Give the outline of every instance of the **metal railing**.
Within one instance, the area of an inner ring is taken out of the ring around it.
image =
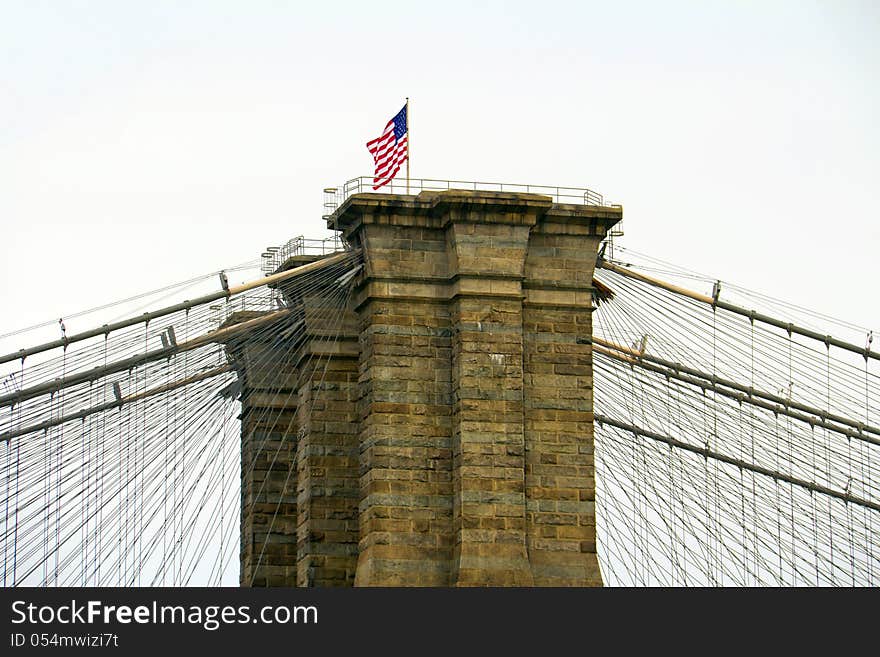
[[[554,203],[563,203],[583,205],[604,205],[603,195],[586,188],[506,183],[429,179],[396,179],[377,190],[373,190],[373,176],[362,176],[348,181],[341,187],[324,188],[324,204],[325,216],[331,214],[347,199],[355,193],[416,194],[423,191],[438,191],[453,190],[511,192],[540,194],[550,196]]]
[[[266,251],[261,254],[262,261],[261,270],[268,275],[274,272],[291,257],[302,255],[329,255],[346,249],[345,245],[338,233],[327,238],[321,239],[309,239],[302,236],[298,236],[290,240],[283,245],[267,247]]]
[[[215,329],[219,327],[235,313],[249,311],[264,313],[282,308],[276,300],[283,297],[278,289],[271,289],[262,294],[253,297],[242,296],[224,303],[213,304],[209,306],[209,320]]]

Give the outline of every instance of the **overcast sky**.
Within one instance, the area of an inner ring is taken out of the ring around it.
[[[880,233],[880,5],[874,2],[458,2],[108,1],[0,0],[0,333],[235,265],[299,234],[324,237],[321,189],[373,171],[365,145],[411,96],[412,176],[590,187],[624,207],[625,246],[875,329],[880,328],[878,285]]]

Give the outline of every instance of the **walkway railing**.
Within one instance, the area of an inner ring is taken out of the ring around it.
[[[563,203],[583,205],[604,205],[603,196],[595,191],[584,188],[523,184],[433,179],[396,179],[377,190],[373,190],[373,176],[362,176],[348,181],[341,187],[324,188],[324,203],[325,215],[331,214],[347,199],[353,194],[366,193],[403,194],[417,194],[422,191],[442,191],[454,189],[462,190],[531,193],[550,196],[554,203]]]
[[[267,275],[274,272],[291,257],[302,255],[329,255],[336,252],[345,250],[345,246],[338,234],[324,239],[309,239],[299,235],[283,245],[269,247],[261,255],[262,260],[261,269]]]

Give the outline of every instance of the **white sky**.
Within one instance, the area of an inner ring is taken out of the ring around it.
[[[411,97],[412,176],[591,187],[624,207],[625,246],[875,329],[880,328],[877,249],[880,244],[880,5],[872,2],[440,2],[133,2],[0,0],[0,334],[240,263],[296,235],[324,236],[321,189],[373,171],[366,144]]]

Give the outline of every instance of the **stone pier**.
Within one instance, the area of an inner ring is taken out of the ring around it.
[[[255,585],[330,586],[594,586],[602,583],[596,554],[591,345],[592,279],[598,245],[623,213],[619,207],[556,204],[541,194],[452,191],[406,195],[360,194],[350,197],[327,221],[351,246],[364,250],[364,268],[358,275],[334,352],[306,357],[308,348],[279,366],[277,387],[295,391],[280,413],[292,422],[281,431],[277,423],[270,439],[288,441],[290,453],[279,467],[288,469],[282,534],[258,532],[259,517],[243,497],[242,571]],[[244,419],[253,415],[261,390],[244,373]],[[251,446],[260,423],[246,422],[242,431],[248,459],[259,458]],[[254,572],[250,559],[256,549],[280,556]],[[244,485],[275,473],[253,468]],[[331,331],[315,318],[307,331]],[[287,300],[307,308],[309,300]]]

